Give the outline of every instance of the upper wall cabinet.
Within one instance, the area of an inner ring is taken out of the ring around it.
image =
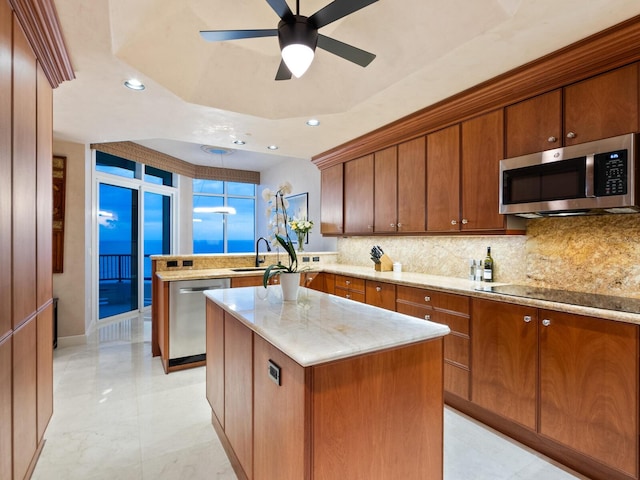
[[[560,147],[564,145],[572,145],[638,131],[638,95],[639,89],[638,64],[633,64],[524,101],[505,108],[506,146],[506,157],[513,157]]]
[[[353,234],[373,234],[374,216],[373,218],[374,192],[374,155],[372,154],[344,163],[344,233]]]
[[[565,145],[571,145],[638,131],[638,65],[637,63],[592,78],[566,87],[564,93],[564,139]]]
[[[373,229],[375,233],[395,233],[397,230],[397,221],[398,187],[397,183],[398,175],[398,151],[397,146],[393,146],[384,150],[374,153],[374,227]]]
[[[503,140],[503,110],[500,109],[462,123],[461,131],[462,139],[462,171],[461,191],[462,206],[461,231],[500,230],[505,228],[505,216],[499,213],[499,162],[503,157],[504,153]]]
[[[420,137],[398,145],[398,174],[397,178],[398,192],[397,217],[397,231],[404,233],[425,232],[426,200],[426,137]]]
[[[460,125],[456,125],[431,134],[427,136],[427,231],[432,232],[458,232],[460,228],[461,213],[460,206]]]
[[[321,175],[321,234],[343,234],[343,164],[338,164],[322,170]]]

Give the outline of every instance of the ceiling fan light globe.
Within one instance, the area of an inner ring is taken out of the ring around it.
[[[296,78],[300,78],[306,72],[313,61],[314,57],[314,50],[308,46],[303,44],[291,44],[284,47],[281,52],[283,60],[290,71]]]

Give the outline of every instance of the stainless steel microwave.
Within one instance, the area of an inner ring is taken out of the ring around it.
[[[502,160],[500,162],[500,213],[517,215],[529,218],[544,216],[581,215],[604,213],[634,213],[640,211],[638,193],[638,177],[636,162],[638,137],[635,133]]]

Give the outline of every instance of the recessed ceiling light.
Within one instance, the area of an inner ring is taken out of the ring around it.
[[[276,145],[269,145],[267,148],[270,150],[277,150],[279,147]]]
[[[320,121],[316,119],[310,119],[305,123],[309,126],[318,126],[320,125]]]
[[[245,145],[246,142],[242,140],[236,139],[238,140],[234,140],[233,143],[237,145]]]
[[[145,85],[140,81],[136,79],[132,78],[132,79],[127,80],[123,83],[127,88],[140,91],[145,89]]]
[[[229,155],[233,153],[233,150],[227,149],[222,147],[207,145],[203,145],[199,148],[206,153],[214,155]]]

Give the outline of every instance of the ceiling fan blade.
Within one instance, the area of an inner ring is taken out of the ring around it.
[[[379,0],[335,0],[311,16],[308,20],[319,29],[326,25],[346,16]]]
[[[292,74],[286,65],[284,61],[285,60],[281,60],[275,79],[276,81],[285,80],[289,80],[292,78]]]
[[[290,8],[286,2],[286,0],[267,0],[267,2],[280,18],[284,20],[288,18],[292,18],[294,15]]]
[[[368,65],[375,59],[376,55],[360,49],[351,45],[347,44],[326,36],[319,34],[318,37],[317,47],[321,48],[327,51],[343,58],[364,67]]]
[[[221,41],[263,37],[278,36],[278,29],[259,29],[257,30],[220,30],[200,31],[201,36],[208,41]]]

